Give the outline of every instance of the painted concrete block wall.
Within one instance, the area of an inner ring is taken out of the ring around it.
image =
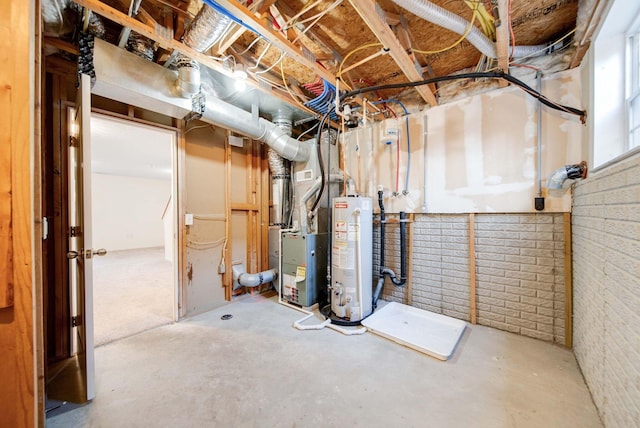
[[[611,427],[640,426],[640,186],[640,153],[594,174],[575,186],[572,220],[573,242],[574,338],[574,350],[579,363],[596,405],[606,426]]]
[[[477,320],[480,324],[556,343],[564,343],[564,241],[563,214],[505,214],[475,215],[476,291]],[[468,321],[470,316],[469,219],[469,215],[432,214],[414,216],[410,285],[397,287],[386,280],[382,299],[399,302]],[[385,265],[400,274],[399,248],[399,226],[390,223],[386,229],[385,252]],[[374,279],[379,268],[379,226],[374,231]]]
[[[558,343],[564,343],[564,235],[563,214],[476,215],[476,254],[478,323],[527,336]]]

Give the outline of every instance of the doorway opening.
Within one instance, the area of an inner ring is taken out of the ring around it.
[[[94,344],[98,346],[177,320],[177,281],[175,232],[176,216],[175,212],[176,190],[175,157],[177,136],[175,131],[139,123],[94,112],[91,117],[91,187],[93,247],[107,249],[107,256],[93,258],[93,277]]]

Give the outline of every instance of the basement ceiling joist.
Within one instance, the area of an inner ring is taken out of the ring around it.
[[[231,76],[232,72],[224,67],[221,63],[216,61],[205,54],[196,51],[190,48],[183,43],[174,39],[169,39],[158,33],[156,29],[132,18],[121,12],[97,0],[73,0],[77,3],[96,13],[136,32],[156,42],[166,49],[179,52],[215,71],[226,76]],[[279,98],[285,102],[306,111],[310,114],[315,113],[305,107],[293,102],[290,98],[282,95],[257,83],[249,82],[254,88],[275,97]]]
[[[477,48],[457,34],[424,19],[388,0],[215,0],[217,4],[255,29],[258,35],[237,24],[231,25],[220,41],[208,52],[196,52],[181,43],[180,38],[203,4],[202,0],[141,0],[139,13],[132,17],[127,15],[131,0],[72,0],[108,19],[106,40],[115,44],[123,26],[154,41],[158,47],[154,60],[163,65],[170,53],[176,51],[186,55],[217,72],[230,75],[230,68],[222,66],[223,59],[231,57],[252,70],[249,84],[298,108],[309,111],[300,104],[315,97],[305,89],[322,79],[335,84],[340,77],[339,89],[405,83],[463,72],[501,69],[513,72],[517,63],[540,68],[544,74],[549,66],[554,72],[578,65],[586,45],[581,34],[577,35],[582,45],[576,55],[578,42],[567,43],[555,59],[510,59],[510,45],[535,45],[557,41],[563,37],[568,41],[575,27],[579,0],[429,0],[436,5],[482,29],[474,18],[474,10],[482,6],[496,23],[495,34],[488,37],[496,44],[497,57],[494,61],[483,58]],[[448,84],[396,89],[367,94],[369,100],[399,98],[408,106],[420,109],[427,105],[432,106],[458,91],[464,93],[474,85]],[[47,44],[70,54],[68,46],[48,38]],[[43,0],[43,3],[68,4],[69,0]],[[61,39],[69,43],[72,38],[68,35]],[[520,68],[519,74],[533,72]]]
[[[376,3],[369,0],[349,0],[359,15],[386,49],[389,49],[390,55],[409,81],[414,82],[423,80],[423,75],[412,58],[406,53],[401,44],[389,27],[385,17],[380,15],[384,13]],[[435,96],[427,86],[418,86],[416,89],[427,103],[433,106],[438,105]]]

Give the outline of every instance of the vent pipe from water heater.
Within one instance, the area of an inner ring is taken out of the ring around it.
[[[272,186],[273,216],[271,224],[283,228],[287,227],[289,223],[291,210],[290,201],[290,192],[291,166],[288,161],[278,154],[273,148],[269,148],[267,152],[268,163],[271,174]],[[290,138],[292,134],[292,121],[290,115],[279,110],[272,118],[273,124],[280,129]]]

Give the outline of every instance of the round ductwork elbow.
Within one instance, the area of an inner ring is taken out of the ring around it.
[[[194,61],[189,60],[187,57],[178,61],[178,77],[176,81],[176,89],[179,95],[183,98],[190,98],[194,95],[200,92],[201,82],[200,70],[198,64]]]
[[[579,164],[566,165],[554,171],[550,177],[547,184],[547,188],[553,190],[559,190],[563,188],[565,181],[571,179],[573,180],[586,178],[588,169],[585,160]]]

